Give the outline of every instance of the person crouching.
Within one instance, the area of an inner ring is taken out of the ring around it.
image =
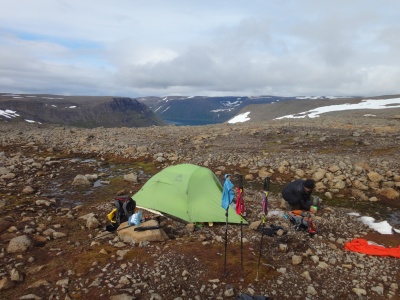
[[[311,196],[312,192],[315,187],[315,181],[311,179],[304,180],[298,179],[288,184],[283,188],[282,193],[283,198],[293,210],[297,209],[310,211],[312,213],[316,213],[318,208],[318,203],[313,203],[314,201]]]

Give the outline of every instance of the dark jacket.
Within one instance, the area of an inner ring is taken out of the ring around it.
[[[285,186],[282,192],[282,196],[287,203],[294,209],[300,209],[309,210],[312,204],[311,196],[311,192],[307,193],[305,189],[303,184],[304,180],[299,179],[292,182]]]

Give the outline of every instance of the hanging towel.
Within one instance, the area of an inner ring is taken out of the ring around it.
[[[234,186],[232,182],[229,180],[228,175],[225,175],[225,180],[223,188],[222,199],[222,207],[226,210],[227,210],[229,205],[230,205],[233,200],[234,196],[234,193],[232,189]]]

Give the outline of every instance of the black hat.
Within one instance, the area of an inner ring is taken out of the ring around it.
[[[314,189],[315,185],[315,181],[311,179],[306,179],[308,180],[305,180],[303,184],[304,186],[305,187],[309,189]]]

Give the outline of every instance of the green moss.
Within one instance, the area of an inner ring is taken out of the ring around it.
[[[356,141],[352,140],[343,140],[339,142],[339,146],[340,145],[348,147],[352,147],[356,145]]]
[[[338,151],[333,148],[326,148],[324,149],[319,149],[318,152],[320,154],[331,154],[337,152],[335,151]]]
[[[391,210],[383,203],[379,201],[374,202],[350,199],[348,195],[342,198],[336,197],[332,199],[328,199],[322,196],[321,197],[325,205],[333,207],[346,208],[353,209],[360,213],[360,214],[373,216],[377,214],[381,215],[382,217],[387,216],[391,213]]]
[[[397,155],[398,153],[398,148],[392,147],[388,147],[390,148],[381,148],[375,149],[371,151],[370,150],[370,155],[373,156],[377,156],[382,157],[380,156]]]

